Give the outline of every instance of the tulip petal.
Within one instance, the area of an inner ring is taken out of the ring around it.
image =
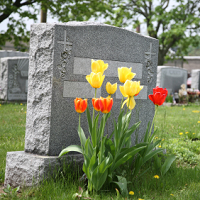
[[[127,106],[128,108],[128,105],[130,110],[134,109],[134,108],[136,104],[134,97],[130,97],[129,100],[129,102],[127,102]]]
[[[120,91],[124,97],[128,97],[128,96],[125,91],[124,86],[119,86]]]

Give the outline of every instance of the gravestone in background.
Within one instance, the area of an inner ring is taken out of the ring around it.
[[[4,57],[29,57],[29,53],[25,52],[16,51],[8,50],[0,50],[0,59]]]
[[[1,77],[0,84],[1,88],[0,93],[0,99],[4,100],[13,101],[19,100],[24,101],[28,100],[27,99],[28,82],[28,78],[29,58],[27,57],[4,57],[6,58],[1,58],[0,63],[0,79]]]
[[[97,97],[103,96],[104,97],[109,96],[106,92],[105,86],[108,81],[112,83],[118,82],[118,88],[120,84],[117,74],[117,67],[132,67],[132,71],[137,74],[133,80],[140,81],[144,88],[136,99],[136,107],[134,108],[131,123],[132,124],[139,120],[143,121],[137,133],[140,142],[142,140],[146,129],[147,123],[153,119],[155,106],[147,97],[152,91],[156,84],[158,51],[158,40],[148,37],[123,29],[107,25],[87,22],[69,22],[61,24],[34,24],[31,28],[30,49],[28,95],[27,104],[26,134],[25,139],[25,152],[8,152],[7,155],[5,179],[5,184],[18,185],[33,185],[33,180],[37,183],[42,180],[45,175],[49,170],[49,166],[53,167],[61,165],[61,159],[57,158],[62,149],[72,144],[79,144],[79,138],[77,133],[78,119],[78,113],[75,112],[74,105],[74,98],[79,97],[84,98],[88,98],[89,106],[92,111],[91,97],[94,98],[94,90],[86,80],[85,76],[91,72],[91,59],[101,59],[110,65],[105,72],[105,79],[101,88],[97,90]],[[114,101],[112,112],[116,119],[119,113],[121,101],[121,95],[119,90],[113,95]],[[87,136],[87,126],[86,113],[82,113],[81,125]],[[108,133],[111,133],[112,129],[111,117],[108,123]],[[136,142],[136,138],[134,135],[131,141]]]
[[[169,94],[172,93],[178,92],[181,87],[182,84],[185,84],[187,88],[187,70],[181,68],[168,66],[158,66],[157,69],[157,81],[156,85],[160,87],[165,88],[167,89]]]
[[[195,69],[191,71],[191,76],[192,80],[191,85],[191,89],[196,89],[200,90],[200,69]]]

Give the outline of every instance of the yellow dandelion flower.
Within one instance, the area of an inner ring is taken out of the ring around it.
[[[196,122],[199,123],[200,123],[200,121]]]
[[[138,200],[145,200],[140,198],[139,198]]]
[[[159,145],[159,148],[161,148],[161,145]]]
[[[157,175],[155,175],[154,178],[159,179],[159,176]]]
[[[0,105],[1,107],[1,103]]]
[[[164,141],[164,139],[161,140]]]
[[[193,135],[195,134],[194,132]]]
[[[155,139],[158,139],[158,137],[155,137]]]
[[[20,105],[23,105],[21,102]]]
[[[191,111],[194,113],[199,113],[200,111],[196,110]]]
[[[169,195],[174,196],[174,194],[171,194]]]
[[[26,114],[26,110],[24,113]]]
[[[190,132],[185,132],[185,134],[188,134]]]
[[[183,132],[180,132],[179,135],[183,135]]]
[[[182,109],[185,110],[185,108]]]
[[[129,195],[134,195],[134,193],[135,192],[131,191],[130,190]]]

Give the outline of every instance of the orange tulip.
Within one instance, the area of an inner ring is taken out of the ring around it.
[[[84,100],[80,98],[76,98],[75,100],[74,98],[74,103],[76,112],[81,113],[82,113],[86,110],[87,106],[87,99],[84,99]]]
[[[92,101],[93,106],[96,111],[100,111],[101,110],[100,105],[100,98],[93,98]]]
[[[113,103],[113,98],[104,98],[100,97],[102,98],[93,98],[92,101],[93,106],[96,111],[101,111],[103,113],[109,113],[111,110]]]

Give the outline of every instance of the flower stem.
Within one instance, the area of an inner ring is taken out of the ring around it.
[[[124,98],[124,96],[122,96],[121,104],[120,109],[120,114],[121,112],[122,105]]]
[[[81,113],[79,113],[79,127],[80,127],[81,115]]]
[[[95,110],[93,106],[93,119],[92,124],[94,124],[94,120]],[[93,98],[96,98],[97,87],[96,89],[95,87],[95,97]]]
[[[156,113],[157,115],[158,105],[156,105],[155,113],[153,119],[150,130],[149,135],[150,138],[152,130],[154,124]]]

